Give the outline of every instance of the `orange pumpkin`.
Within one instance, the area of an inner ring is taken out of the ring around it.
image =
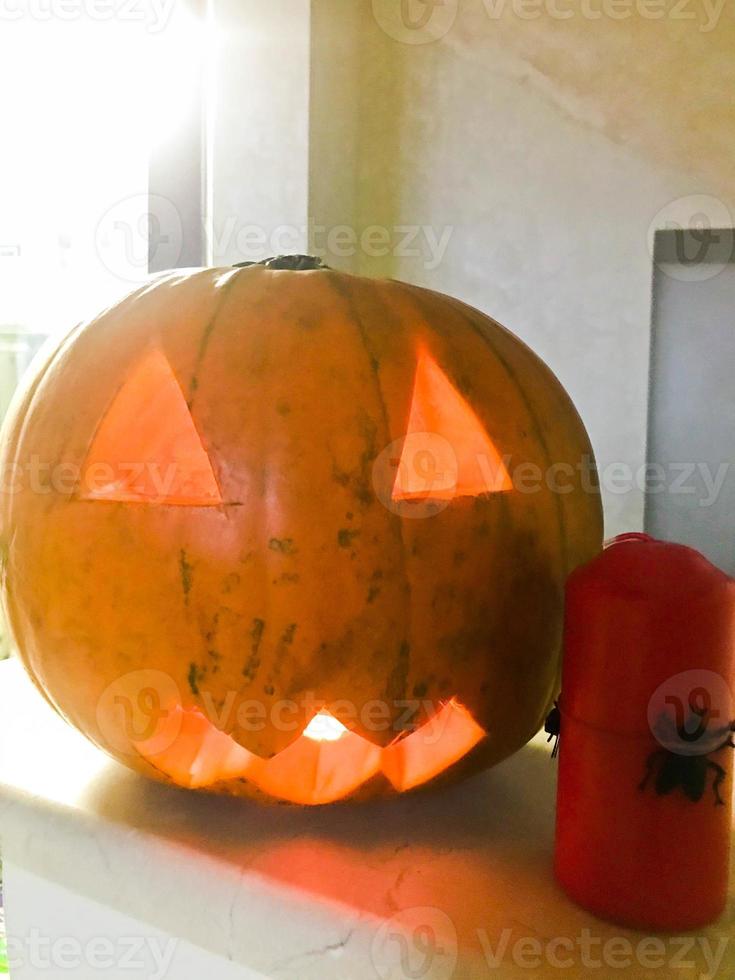
[[[563,585],[570,570],[595,555],[601,544],[601,502],[590,481],[592,453],[583,425],[559,382],[530,350],[493,320],[453,299],[403,283],[351,277],[293,257],[253,267],[170,272],[155,279],[51,348],[17,396],[4,428],[1,549],[5,606],[25,667],[62,716],[109,753],[138,771],[185,786],[313,804],[404,790],[492,765],[524,744],[537,731],[558,688]]]

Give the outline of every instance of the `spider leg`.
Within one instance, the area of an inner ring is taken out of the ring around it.
[[[714,762],[708,760],[707,764],[708,768],[712,769],[716,774],[713,783],[713,790],[715,797],[716,805],[724,805],[724,801],[720,795],[719,788],[725,779],[726,777],[726,770]]]

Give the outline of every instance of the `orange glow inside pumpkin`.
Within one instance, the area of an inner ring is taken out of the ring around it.
[[[475,722],[470,713],[453,699],[419,729],[389,746],[383,751],[382,770],[397,791],[405,791],[420,785],[449,768],[458,761],[486,735],[483,729]]]
[[[220,731],[196,708],[185,709],[178,705],[171,709],[178,719],[178,734],[162,748],[156,734],[145,742],[136,742],[136,748],[144,758],[179,785],[194,788],[204,788],[226,780],[245,778],[273,797],[304,805],[326,804],[344,798],[381,772],[399,792],[419,786],[443,772],[469,752],[487,734],[455,699],[448,702],[420,728],[383,749],[348,729],[326,711],[319,712],[294,742],[270,759],[263,759],[238,745],[230,736]]]
[[[452,384],[434,359],[424,348],[419,353],[412,400],[404,445],[392,494],[392,500],[430,499],[445,500],[511,490],[513,485],[502,458],[473,409]]]
[[[166,729],[135,745],[142,756],[181,787],[204,788],[231,779],[247,779],[274,797],[306,805],[324,804],[344,798],[380,772],[400,792],[422,785],[453,765],[486,736],[484,731],[455,699],[444,704],[422,728],[399,738],[384,749],[348,729],[325,710],[316,714],[298,738],[271,759],[264,759],[248,751],[214,725],[196,708],[171,707],[166,716]],[[151,350],[119,390],[96,431],[85,464],[80,491],[81,499],[217,507],[222,500],[213,469],[176,378],[163,352]],[[502,458],[475,413],[426,350],[419,351],[406,441],[393,490],[393,499],[451,499],[513,489]]]
[[[317,742],[330,741],[337,741],[348,733],[348,729],[336,718],[325,711],[320,711],[313,717],[311,721],[304,730],[303,734],[306,738]]]
[[[123,385],[107,411],[94,437],[82,475],[81,498],[91,500],[160,503],[191,506],[216,506],[223,503],[210,461],[195,427],[183,394],[165,356],[160,351],[151,350]]]
[[[222,500],[212,466],[193,421],[183,393],[163,352],[151,349],[119,390],[96,432],[83,469],[80,497],[88,500],[169,504],[187,506],[220,506]],[[513,485],[503,459],[471,406],[453,385],[432,356],[422,347],[418,353],[413,393],[404,444],[392,493],[392,500],[445,500],[511,490]]]

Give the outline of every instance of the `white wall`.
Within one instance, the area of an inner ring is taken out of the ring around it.
[[[601,470],[620,461],[636,469],[644,462],[652,263],[649,226],[663,226],[673,213],[688,222],[695,206],[686,196],[701,193],[715,196],[725,210],[735,211],[735,127],[725,107],[735,84],[735,31],[727,10],[715,30],[704,31],[714,16],[695,0],[686,9],[698,20],[645,20],[632,9],[630,18],[587,20],[576,2],[558,4],[575,11],[570,19],[521,19],[509,9],[501,20],[492,20],[481,0],[459,0],[455,24],[434,43],[408,44],[392,39],[373,14],[387,11],[387,0],[364,4],[359,223],[430,224],[438,235],[446,225],[453,231],[444,260],[432,271],[423,257],[362,258],[361,270],[430,285],[478,306],[520,335],[550,364],[571,393],[591,433]],[[644,496],[639,489],[618,493],[604,492],[608,534],[641,527]]]

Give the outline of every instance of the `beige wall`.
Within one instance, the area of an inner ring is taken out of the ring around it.
[[[695,205],[685,198],[694,194],[713,195],[735,213],[735,35],[732,9],[723,10],[718,26],[710,30],[717,11],[696,0],[679,12],[697,19],[678,20],[670,3],[663,19],[645,20],[631,3],[628,20],[586,19],[580,3],[558,1],[557,10],[573,9],[573,17],[561,21],[545,13],[533,21],[519,18],[508,3],[504,17],[494,21],[481,0],[460,0],[454,25],[434,43],[409,44],[396,40],[378,22],[388,0],[361,4],[361,93],[356,213],[358,225],[430,224],[438,235],[446,225],[453,230],[444,259],[431,271],[425,257],[358,257],[362,273],[387,274],[450,292],[490,313],[526,340],[551,365],[571,393],[588,425],[602,470],[615,461],[638,467],[644,461],[651,284],[650,227],[660,209],[682,197],[654,222],[662,225],[673,212],[687,222]],[[641,490],[620,493],[605,492],[608,534],[641,526],[643,498]],[[601,9],[601,0],[592,0],[587,9]]]

